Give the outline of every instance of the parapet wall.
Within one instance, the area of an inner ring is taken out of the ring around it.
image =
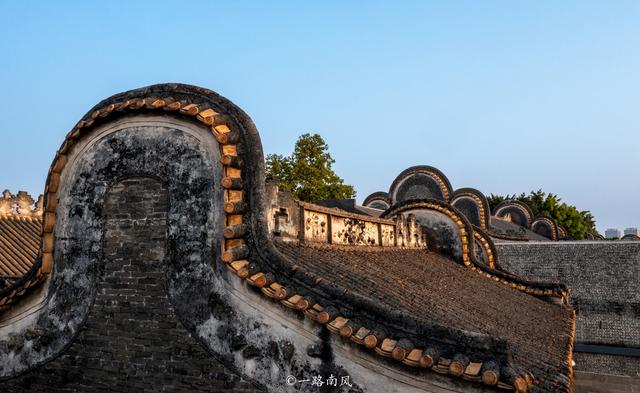
[[[274,236],[284,239],[296,239],[308,242],[324,243],[342,245],[421,248],[425,248],[427,244],[426,236],[414,215],[400,215],[392,219],[383,219],[352,213],[342,210],[294,200],[290,193],[279,189],[277,183],[271,182],[267,184],[267,197],[268,201],[267,218],[270,233]]]
[[[576,338],[576,370],[610,374],[640,375],[640,359],[637,355],[640,349],[640,242],[614,242],[577,241],[573,242],[539,242],[519,243],[511,242],[497,243],[496,248],[502,264],[506,269],[529,279],[559,281],[571,288],[570,300],[577,313]],[[610,352],[626,353],[632,356],[590,353],[595,349]]]

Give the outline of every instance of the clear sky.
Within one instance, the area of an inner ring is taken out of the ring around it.
[[[595,215],[599,228],[640,226],[640,1],[442,1],[392,2],[178,1],[40,2],[0,0],[0,187],[41,194],[48,167],[66,133],[91,106],[114,93],[159,82],[184,82],[208,87],[232,100],[252,117],[260,132],[265,152],[289,154],[300,133],[319,132],[329,144],[338,174],[357,188],[359,201],[375,190],[386,190],[395,176],[406,167],[418,164],[435,165],[449,177],[454,187],[474,187],[486,193],[519,193],[541,188],[558,194],[563,200]]]

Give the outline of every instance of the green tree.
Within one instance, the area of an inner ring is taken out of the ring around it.
[[[353,186],[344,184],[343,180],[332,170],[332,165],[335,161],[329,153],[327,144],[320,135],[307,133],[300,136],[296,142],[293,154],[289,156],[284,156],[277,154],[268,154],[266,160],[267,179],[279,180],[281,187],[289,190],[297,199],[310,202],[323,199],[346,199],[355,197],[355,191]]]
[[[523,202],[529,206],[533,212],[535,216],[544,215],[548,216],[556,220],[559,225],[566,229],[568,238],[583,239],[586,233],[596,231],[595,226],[595,219],[589,211],[580,211],[574,206],[565,203],[555,194],[551,193],[547,194],[541,190],[536,191],[532,191],[528,194],[512,195],[501,196],[492,194],[488,197],[489,204],[492,212],[500,202],[507,200],[518,200]]]

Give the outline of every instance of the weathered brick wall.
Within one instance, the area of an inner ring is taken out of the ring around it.
[[[69,348],[57,359],[22,376],[0,384],[0,391],[23,392],[80,391],[105,392],[248,392],[256,390],[214,359],[180,323],[167,296],[165,260],[166,239],[167,191],[159,182],[149,179],[128,179],[113,186],[107,196],[105,207],[107,217],[104,251],[104,266],[95,301],[84,326]]]
[[[549,281],[558,281],[566,284],[571,288],[570,299],[577,312],[576,343],[594,344],[640,348],[640,242],[565,242],[497,243],[496,246],[501,263],[509,271],[528,278]],[[577,370],[626,375],[640,375],[640,358],[633,357],[580,353],[575,356]]]

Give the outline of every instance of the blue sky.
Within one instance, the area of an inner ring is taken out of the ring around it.
[[[597,216],[598,228],[640,226],[640,22],[640,1],[550,1],[286,2],[282,1],[174,2],[33,2],[0,0],[0,168],[0,188],[42,193],[48,167],[65,134],[92,105],[114,93],[159,82],[184,82],[208,87],[232,100],[252,117],[260,131],[265,152],[289,154],[297,137],[304,132],[320,133],[329,144],[337,172],[357,189],[359,202],[373,191],[386,190],[395,176],[408,165],[429,164],[442,169],[455,187],[475,187],[486,193],[516,193],[542,188]]]

